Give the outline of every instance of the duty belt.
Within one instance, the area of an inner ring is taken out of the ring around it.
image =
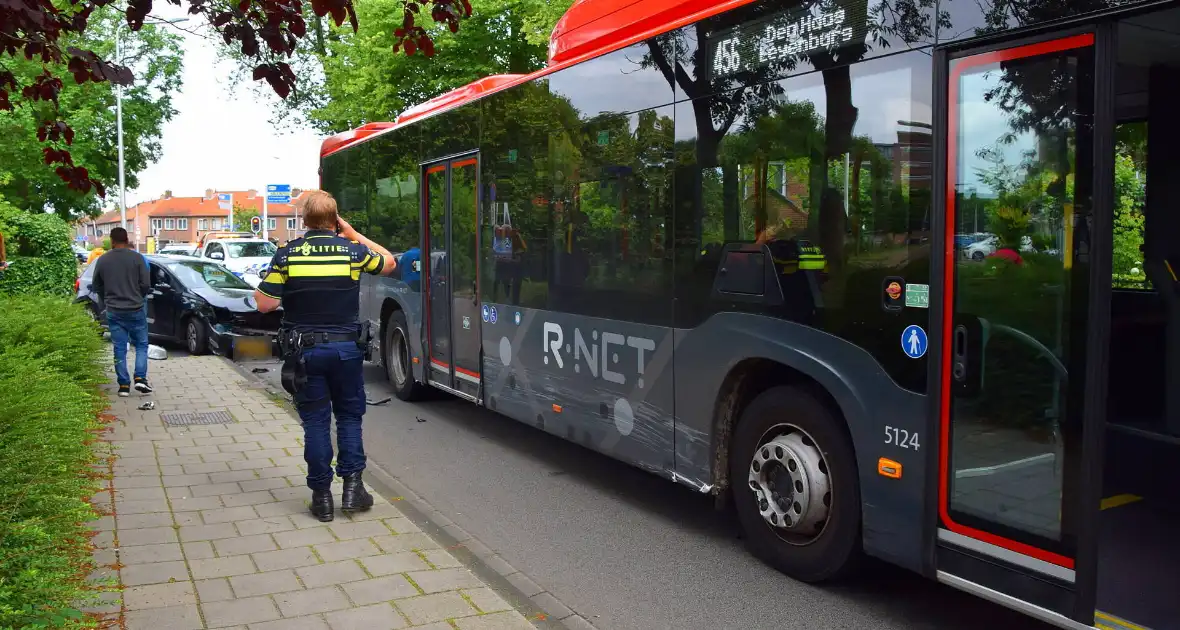
[[[321,344],[339,342],[357,342],[360,336],[359,333],[336,333],[314,332],[305,332],[298,334],[302,347],[310,347],[317,344]]]

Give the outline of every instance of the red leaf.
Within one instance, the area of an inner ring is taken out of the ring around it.
[[[433,57],[435,53],[434,45],[431,39],[427,35],[423,35],[420,41],[420,45],[423,51],[427,57]]]
[[[238,8],[240,12],[245,12],[249,9],[250,5],[250,0],[240,0],[238,4]]]
[[[449,30],[453,33],[457,33],[459,29],[459,25],[457,21],[449,21],[448,26]]]
[[[415,20],[413,14],[409,11],[405,11],[403,19],[403,27],[407,30],[412,30],[415,25]]]
[[[227,24],[231,21],[233,17],[229,11],[218,13],[212,20],[213,27],[219,28]]]
[[[411,39],[406,39],[403,43],[406,55],[409,56],[413,56],[417,49],[415,42]]]

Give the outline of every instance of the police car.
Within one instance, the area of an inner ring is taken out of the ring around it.
[[[218,238],[205,243],[199,253],[198,257],[219,262],[252,287],[257,287],[277,249],[273,243],[260,238]]]

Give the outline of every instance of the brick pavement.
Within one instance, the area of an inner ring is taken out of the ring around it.
[[[532,629],[534,625],[391,503],[376,493],[373,510],[348,516],[338,511],[333,523],[324,524],[308,515],[301,428],[281,402],[253,387],[228,363],[217,357],[184,357],[152,362],[149,373],[157,392],[149,397],[114,398],[114,385],[107,388],[112,400],[113,489],[96,495],[96,505],[113,507],[113,514],[94,522],[97,563],[106,567],[97,577],[115,575],[123,589],[105,594],[106,606],[93,610],[134,630],[226,628],[363,629],[483,630]],[[172,427],[163,423],[161,413],[227,410],[234,423]],[[154,411],[136,410],[145,399],[157,401]],[[334,489],[339,504],[339,478]]]

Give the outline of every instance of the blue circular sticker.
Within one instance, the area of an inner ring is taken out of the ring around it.
[[[909,357],[915,359],[920,358],[925,355],[928,348],[928,341],[926,332],[920,326],[914,325],[910,325],[905,328],[901,336],[901,343],[903,351]]]
[[[483,305],[481,311],[481,315],[482,319],[485,323],[490,321],[490,311],[488,305]]]
[[[490,323],[494,324],[497,323],[498,317],[498,313],[496,307],[492,306],[490,309]]]

